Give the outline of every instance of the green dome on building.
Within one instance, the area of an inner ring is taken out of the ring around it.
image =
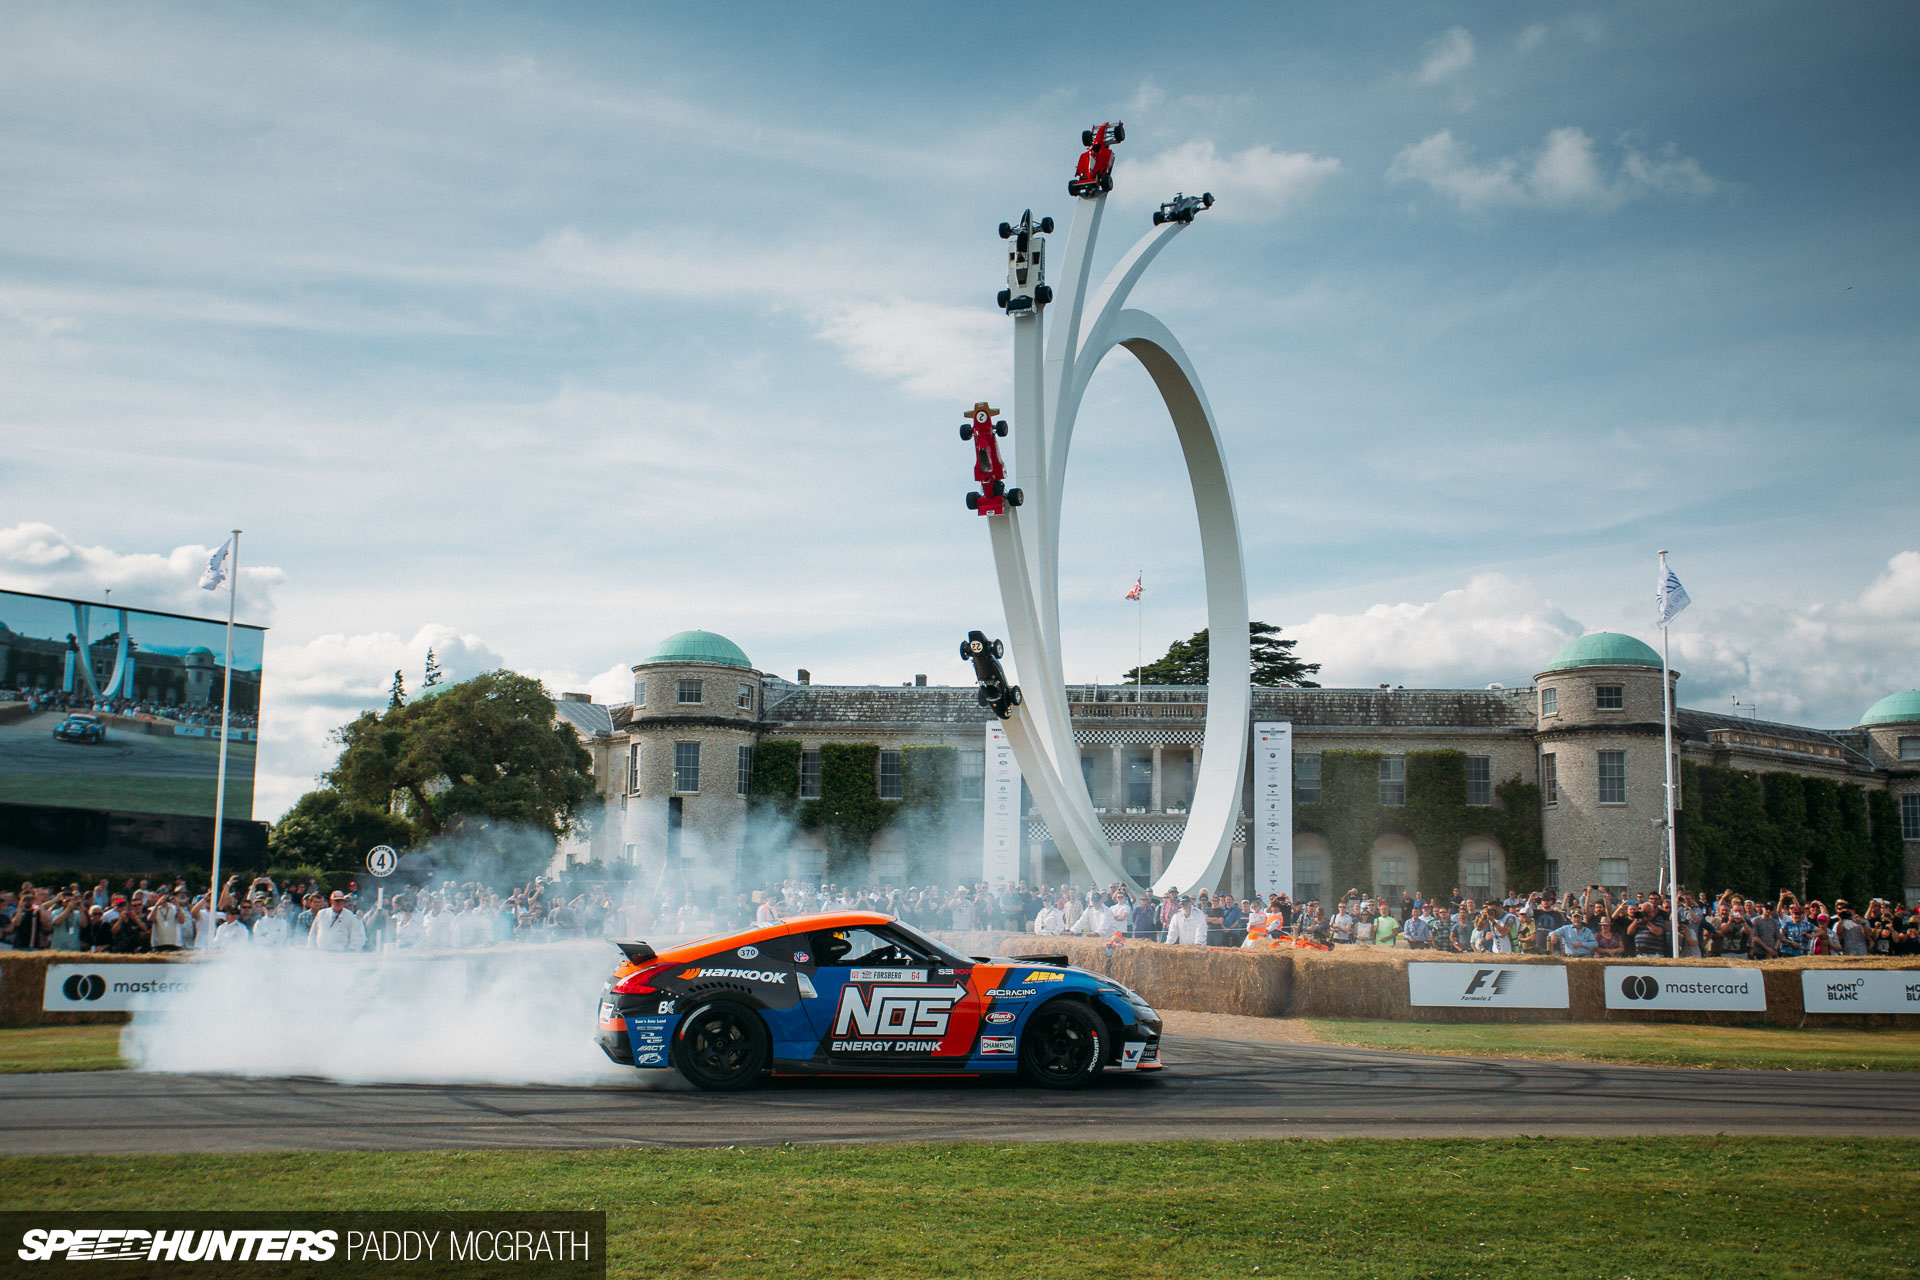
[[[746,654],[735,644],[723,636],[703,630],[689,630],[673,634],[662,641],[644,661],[643,665],[661,663],[702,663],[752,669],[752,665]]]
[[[1645,667],[1657,670],[1663,666],[1660,655],[1647,644],[1633,637],[1618,633],[1598,632],[1577,638],[1562,647],[1544,668],[1549,671],[1586,667]]]
[[[1862,726],[1875,724],[1920,723],[1920,690],[1910,690],[1887,695],[1880,699],[1867,710],[1859,722]]]

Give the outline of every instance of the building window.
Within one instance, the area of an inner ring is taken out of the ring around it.
[[[675,742],[674,747],[674,792],[695,793],[699,792],[700,745],[696,742]]]
[[[1318,804],[1321,800],[1321,756],[1317,754],[1295,756],[1294,764],[1295,802],[1301,804]]]
[[[1469,756],[1466,761],[1466,803],[1471,806],[1490,806],[1493,802],[1493,791],[1491,779],[1491,757]]]
[[[1543,688],[1540,692],[1540,713],[1542,717],[1557,716],[1558,692],[1557,688]]]
[[[1560,883],[1559,859],[1547,859],[1546,864],[1545,887],[1548,894],[1557,895],[1561,892]]]
[[[821,759],[821,751],[817,750],[802,750],[800,758],[800,785],[799,798],[804,799],[817,799],[821,797],[822,776]]]
[[[1599,790],[1598,801],[1604,805],[1624,805],[1626,801],[1626,778],[1625,751],[1600,751],[1598,755]]]
[[[1900,805],[1903,840],[1920,840],[1920,794],[1901,796]]]
[[[1920,736],[1906,736],[1898,739],[1898,758],[1904,761],[1915,761],[1920,760]]]
[[[1382,756],[1379,766],[1379,791],[1380,803],[1384,806],[1403,806],[1405,802],[1405,756]]]
[[[633,701],[632,705],[637,708],[644,707],[646,703],[646,682],[644,677],[636,676],[634,680]]]
[[[1598,862],[1598,879],[1603,889],[1617,898],[1627,892],[1629,879],[1628,860],[1624,858],[1600,858]]]
[[[1479,901],[1486,897],[1491,886],[1491,852],[1483,848],[1468,849],[1461,857],[1461,888],[1463,896]]]
[[[749,745],[742,745],[737,748],[737,774],[736,791],[739,796],[749,796],[751,787],[752,758],[753,748]]]
[[[1125,759],[1126,789],[1126,803],[1128,808],[1146,811],[1152,804],[1152,759],[1150,755],[1131,755]]]
[[[871,874],[876,882],[883,885],[899,886],[904,884],[906,877],[906,854],[900,851],[876,851],[871,855],[870,862]]]
[[[1150,842],[1122,842],[1120,846],[1122,868],[1131,876],[1144,883],[1152,879],[1151,852]]]
[[[1379,860],[1378,885],[1378,895],[1386,904],[1397,904],[1405,893],[1407,886],[1406,861],[1404,857],[1394,856],[1384,856]]]
[[[1557,761],[1555,753],[1543,753],[1541,757],[1541,784],[1543,803],[1545,807],[1557,806]]]
[[[754,710],[754,685],[742,683],[737,686],[737,707],[742,710],[750,711]]]
[[[1299,855],[1295,860],[1295,873],[1294,898],[1297,902],[1304,903],[1322,900],[1324,896],[1325,870],[1324,861],[1320,855]]]
[[[629,745],[627,790],[631,794],[636,794],[640,791],[642,750],[641,744],[633,743]]]
[[[961,750],[959,757],[959,771],[960,795],[962,799],[979,800],[984,799],[984,781],[985,759],[984,751]]]
[[[901,757],[898,751],[883,750],[879,752],[878,775],[878,797],[885,800],[900,800],[902,793],[901,768]]]
[[[1595,705],[1597,710],[1624,710],[1624,685],[1596,685],[1595,690]]]
[[[699,705],[703,700],[703,681],[696,679],[688,680],[684,679],[677,682],[677,703],[684,705]]]

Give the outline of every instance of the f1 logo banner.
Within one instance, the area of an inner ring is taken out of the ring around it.
[[[1407,965],[1410,1004],[1420,1006],[1568,1009],[1569,1005],[1566,966],[1481,963],[1414,962]]]
[[[1810,1013],[1852,1013],[1857,1014],[1920,1013],[1920,970],[1867,970],[1807,969],[1801,973],[1804,1012]]]
[[[1263,898],[1276,893],[1293,894],[1292,789],[1292,727],[1290,722],[1256,722],[1253,726],[1253,883],[1256,893]]]
[[[106,1011],[119,1012],[161,1009],[193,986],[193,970],[190,964],[145,964],[111,963],[103,964],[50,964],[46,973],[43,1010],[73,1012]]]
[[[1612,1010],[1764,1011],[1766,1004],[1762,971],[1749,968],[1668,967],[1617,965],[1604,969],[1605,1008]]]

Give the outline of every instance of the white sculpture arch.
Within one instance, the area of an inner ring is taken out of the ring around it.
[[[1187,464],[1201,536],[1211,646],[1204,754],[1183,836],[1154,889],[1211,887],[1226,865],[1236,827],[1250,730],[1250,664],[1244,563],[1230,479],[1214,417],[1188,356],[1159,319],[1125,305],[1132,288],[1159,251],[1189,223],[1168,221],[1141,238],[1106,277],[1088,305],[1091,254],[1104,213],[1105,197],[1078,198],[1054,305],[1015,316],[1015,468],[1026,502],[988,519],[1010,642],[1025,699],[1006,723],[1008,739],[1051,835],[1073,873],[1097,883],[1131,881],[1108,844],[1081,772],[1065,688],[1060,638],[1058,586],[1060,499],[1079,404],[1102,357],[1122,346],[1145,366],[1170,414]],[[1044,333],[1048,310],[1060,315]]]

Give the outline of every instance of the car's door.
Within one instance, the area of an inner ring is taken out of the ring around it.
[[[815,931],[794,957],[797,967],[813,964],[809,977],[815,996],[806,1002],[820,1043],[814,1062],[830,1069],[887,1071],[951,1070],[964,1065],[973,1055],[985,1000],[971,982],[974,966],[955,966],[952,957],[934,955],[897,932],[879,925]]]

